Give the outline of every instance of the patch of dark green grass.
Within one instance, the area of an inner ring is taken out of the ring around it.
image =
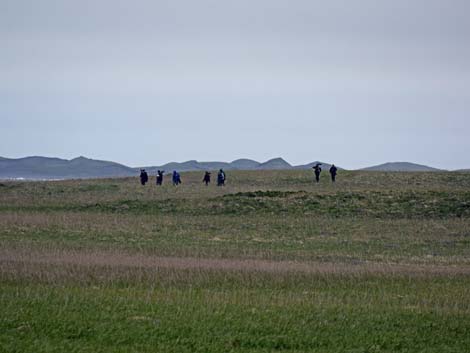
[[[298,213],[309,211],[324,215],[329,215],[334,217],[369,216],[380,218],[431,218],[464,217],[470,216],[470,192],[461,193],[439,192],[410,192],[339,192],[328,194],[319,194],[300,192],[296,193],[270,192],[260,192],[242,193],[224,195],[221,202],[216,210],[232,214],[244,214],[252,212],[260,212],[279,213],[283,212]]]

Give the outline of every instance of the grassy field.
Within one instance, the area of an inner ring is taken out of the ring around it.
[[[0,352],[416,352],[468,352],[470,345],[470,173],[408,173],[340,172],[337,184],[331,184],[325,174],[320,184],[313,184],[310,171],[229,172],[226,187],[203,186],[201,173],[182,173],[182,186],[173,187],[166,178],[163,187],[156,187],[154,178],[143,188],[137,178],[40,182],[0,182]]]

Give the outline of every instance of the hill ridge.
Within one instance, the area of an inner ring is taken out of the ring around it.
[[[373,166],[359,169],[365,171],[391,171],[406,172],[429,171],[442,171],[442,169],[435,168],[425,165],[409,162],[400,161],[398,162],[388,162],[381,164]]]
[[[158,169],[168,172],[175,170],[182,172],[193,171],[216,170],[221,169],[234,170],[309,170],[319,162],[324,170],[330,169],[331,164],[317,160],[313,162],[301,165],[292,165],[280,157],[272,158],[264,162],[243,158],[236,159],[230,162],[212,161],[198,161],[194,159],[181,162],[170,162],[160,166],[131,167],[115,162],[89,158],[84,156],[79,156],[69,160],[55,157],[33,156],[29,156],[16,159],[12,158],[0,157],[0,179],[15,179],[19,178],[28,179],[71,179],[90,178],[123,177],[136,176],[141,168],[145,168],[150,174],[155,174]],[[409,162],[389,162],[360,169],[362,171],[442,171],[440,169]],[[343,170],[339,165],[338,169]]]

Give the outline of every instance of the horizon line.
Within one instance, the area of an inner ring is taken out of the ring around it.
[[[71,158],[67,158],[54,156],[38,155],[26,155],[28,156],[14,158],[2,156],[0,158],[12,160],[18,160],[30,158],[41,158],[58,159],[68,161],[81,158],[92,160],[116,163],[132,169],[140,168],[161,167],[167,164],[174,163],[180,164],[189,162],[204,163],[225,163],[229,164],[241,160],[247,160],[262,164],[278,159],[284,161],[292,167],[297,167],[306,165],[317,162],[328,164],[334,164],[345,170],[358,170],[390,164],[404,163],[417,165],[435,169],[442,171],[457,171],[470,169],[465,167],[461,167],[454,169],[441,168],[417,162],[413,162],[402,160],[390,161],[373,164],[357,168],[346,168],[338,164],[319,160],[314,160],[309,162],[297,164],[293,164],[289,162],[284,158],[279,156],[277,157],[273,157],[261,162],[255,159],[244,157],[234,159],[230,161],[216,160],[208,160],[188,159],[180,161],[173,160],[162,164],[145,164],[138,166],[132,166],[109,159],[93,158],[82,155]]]

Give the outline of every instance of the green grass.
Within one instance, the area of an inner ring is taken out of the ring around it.
[[[1,302],[3,314],[0,323],[0,341],[4,350],[10,352],[72,351],[89,352],[271,352],[278,351],[303,352],[465,352],[470,344],[470,327],[469,304],[456,305],[456,298],[462,300],[469,295],[469,279],[452,280],[440,278],[432,281],[401,278],[296,278],[303,281],[298,287],[294,281],[264,278],[259,279],[229,278],[215,275],[203,278],[196,276],[191,279],[190,284],[141,286],[137,285],[88,286],[84,287],[29,284],[7,283],[2,288]]]
[[[183,186],[175,188],[167,182],[159,189],[152,183],[142,188],[137,178],[40,182],[0,182],[0,352],[396,352],[468,352],[470,339],[470,173],[392,173],[340,172],[337,184],[331,184],[324,175],[320,184],[313,183],[309,171],[279,171],[245,172],[229,172],[227,187],[203,186],[201,173],[183,173]],[[170,266],[156,265],[149,260],[173,258]],[[199,261],[210,260],[209,267],[200,266]],[[178,260],[190,266],[175,267]]]

